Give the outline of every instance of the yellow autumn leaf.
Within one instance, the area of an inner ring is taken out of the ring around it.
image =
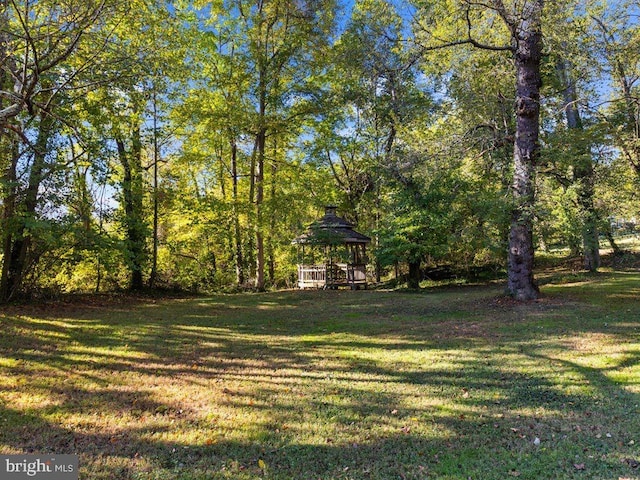
[[[261,458],[260,460],[259,458],[258,463],[259,468],[263,470],[266,469],[266,464]]]

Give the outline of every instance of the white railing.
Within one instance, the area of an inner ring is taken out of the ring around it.
[[[298,288],[322,288],[326,286],[326,265],[298,265]]]
[[[324,288],[328,286],[345,286],[366,285],[366,265],[353,265],[342,263],[341,264],[325,265],[298,265],[298,287],[303,289],[306,288]]]

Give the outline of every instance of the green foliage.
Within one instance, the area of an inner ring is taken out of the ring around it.
[[[37,2],[26,0],[4,6],[0,42],[8,58],[0,66],[0,91],[21,93],[0,98],[0,149],[4,288],[12,274],[23,290],[89,291],[127,288],[133,281],[189,291],[254,286],[262,273],[265,287],[291,286],[296,260],[289,243],[331,204],[373,240],[373,260],[379,268],[407,262],[469,266],[503,263],[511,215],[515,124],[513,59],[505,21],[523,2],[416,1],[409,3],[362,0],[351,5],[330,0],[242,2],[236,0],[160,2]],[[595,3],[546,4],[544,12],[545,36],[540,160],[536,166],[535,232],[541,248],[562,244],[581,251],[585,225],[596,220],[604,228],[609,216],[629,221],[637,216],[638,131],[638,27],[632,22],[633,2]],[[580,129],[567,125],[568,104],[580,113]],[[575,102],[568,102],[567,86],[575,88]],[[21,268],[9,264],[12,257],[20,259]],[[594,203],[587,215],[585,197]]]

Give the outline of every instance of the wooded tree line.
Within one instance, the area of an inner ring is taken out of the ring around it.
[[[378,279],[400,268],[415,287],[422,267],[444,264],[508,266],[508,291],[521,300],[538,296],[533,275],[534,250],[562,244],[583,256],[585,269],[597,270],[601,237],[613,241],[610,218],[635,218],[640,175],[640,6],[638,1],[462,0],[357,0],[353,3],[336,0],[132,0],[0,0],[0,178],[2,259],[0,301],[7,301],[29,292],[164,288],[199,289],[292,286],[297,255],[289,242],[330,203],[375,241],[371,261]]]

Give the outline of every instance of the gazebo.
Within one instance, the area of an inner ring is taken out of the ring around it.
[[[294,239],[291,243],[298,246],[298,288],[337,288],[341,286],[346,286],[356,289],[362,286],[366,288],[366,245],[371,242],[370,238],[354,230],[355,226],[336,214],[337,206],[327,206],[323,217],[311,224],[306,232]]]

